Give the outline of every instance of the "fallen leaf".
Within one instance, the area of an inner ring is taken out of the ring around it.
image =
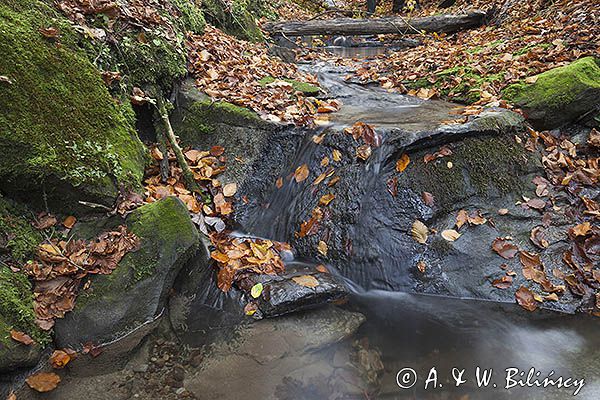
[[[451,229],[447,229],[449,230],[444,230],[441,234],[441,235],[445,240],[450,241],[456,241],[459,237],[460,239],[461,234],[457,232],[458,231]]]
[[[293,277],[292,280],[299,285],[311,288],[315,288],[315,287],[319,286],[319,282],[314,276],[310,275],[303,275],[301,276]]]
[[[359,146],[356,150],[356,152],[357,158],[361,159],[365,161],[371,156],[372,152],[371,146],[370,146],[366,144]]]
[[[209,151],[210,155],[214,156],[215,157],[219,157],[223,154],[225,150],[224,147],[220,146],[212,146],[210,150]]]
[[[52,354],[50,358],[50,363],[54,369],[61,369],[65,367],[71,360],[71,356],[66,352],[62,350],[55,350]]]
[[[506,239],[500,238],[496,238],[492,244],[492,249],[504,259],[510,259],[514,258],[518,251],[518,247],[510,243]]]
[[[319,205],[326,206],[335,198],[335,195],[330,193],[322,196],[321,197],[319,200]]]
[[[396,171],[400,173],[402,172],[406,169],[410,162],[410,158],[409,158],[408,154],[405,153],[397,160],[396,165]]]
[[[23,332],[10,329],[10,335],[12,339],[23,344],[28,346],[34,343],[33,339],[30,336]]]
[[[503,289],[504,290],[509,288],[512,284],[513,280],[512,276],[505,275],[502,278],[494,280],[492,283],[493,286],[499,289]]]
[[[276,182],[276,187],[279,189],[281,189],[283,185],[283,178],[281,177],[279,177]]]
[[[307,165],[308,164],[304,164],[299,167],[295,170],[294,177],[297,183],[299,183],[303,181],[308,178],[309,173],[309,169]]]
[[[427,206],[432,207],[434,206],[434,197],[431,193],[427,192],[422,192],[421,195],[424,202]]]
[[[316,268],[317,271],[323,273],[329,273],[329,270],[323,264],[319,264]]]
[[[332,152],[332,159],[336,162],[340,162],[342,156],[340,151],[336,149],[335,148]]]
[[[418,262],[417,265],[418,270],[422,273],[425,273],[426,269],[426,263],[422,260]]]
[[[322,255],[325,256],[327,256],[328,248],[327,244],[323,241],[319,241],[317,247],[318,252]]]
[[[244,308],[244,311],[247,316],[251,316],[255,314],[258,310],[258,306],[256,303],[252,302],[249,303],[248,302]]]
[[[257,298],[262,294],[263,290],[263,284],[261,283],[256,283],[251,289],[251,296],[256,299]]]
[[[537,303],[532,292],[527,288],[521,287],[516,291],[515,296],[518,304],[525,309],[531,312],[535,311],[537,308]]]
[[[455,224],[458,229],[460,229],[464,224],[468,222],[468,213],[464,210],[460,209],[458,213],[456,219],[456,224]]]
[[[574,236],[577,237],[582,236],[586,236],[591,230],[591,226],[590,222],[585,222],[577,225],[570,229],[570,233]]]
[[[26,380],[26,384],[27,383],[29,387],[39,392],[48,392],[54,390],[62,380],[57,374],[52,372],[49,373],[43,372],[29,376]]]
[[[223,188],[223,195],[226,197],[230,197],[234,196],[237,191],[237,184],[235,183],[228,183],[230,184],[226,184]]]
[[[422,222],[419,220],[415,220],[412,226],[411,233],[412,236],[414,240],[421,244],[425,244],[428,238],[428,229],[426,225]]]
[[[503,209],[499,209],[498,212],[499,215],[507,215],[509,212],[509,210],[505,208],[501,208]]]
[[[68,229],[72,229],[75,224],[77,220],[76,219],[74,216],[68,216],[63,220],[62,225]]]

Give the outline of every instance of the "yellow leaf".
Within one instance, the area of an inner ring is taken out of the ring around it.
[[[422,222],[419,220],[415,220],[412,226],[411,233],[413,239],[419,243],[423,244],[427,242],[428,236],[428,229],[426,225]]]
[[[295,170],[294,177],[297,183],[299,183],[303,181],[308,177],[309,173],[309,169],[307,165],[308,164],[304,164],[299,167]]]
[[[263,290],[263,284],[261,283],[256,283],[251,289],[251,296],[256,299],[257,298],[262,294]]]
[[[334,161],[338,162],[342,160],[341,159],[342,156],[340,151],[336,149],[334,149],[332,153],[332,157]]]
[[[409,156],[405,153],[397,160],[396,165],[396,171],[398,172],[402,172],[406,169],[410,162],[410,160]]]
[[[330,193],[322,196],[319,200],[319,205],[326,206],[335,198],[335,195]]]
[[[454,241],[458,239],[458,238],[462,235],[455,230],[451,229],[448,230],[444,230],[441,235],[442,235],[443,238],[448,241]]]
[[[318,252],[324,256],[327,256],[328,248],[327,244],[323,241],[319,241],[317,248]]]

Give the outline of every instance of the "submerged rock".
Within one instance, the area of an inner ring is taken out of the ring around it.
[[[175,197],[168,197],[159,201],[141,207],[128,216],[125,222],[130,230],[141,239],[141,246],[139,250],[127,254],[112,274],[94,277],[90,288],[82,292],[78,297],[75,309],[66,315],[64,319],[57,320],[55,330],[57,344],[61,347],[79,348],[88,341],[99,344],[109,341],[121,335],[126,334],[151,321],[162,314],[168,294],[179,271],[193,255],[197,248],[199,239],[198,233],[184,204]]]
[[[337,349],[333,345],[351,337],[365,319],[361,314],[345,311],[336,307],[331,306],[320,310],[295,314],[271,320],[264,320],[239,329],[234,339],[227,338],[212,345],[198,372],[186,376],[184,387],[198,397],[204,399],[241,398],[245,397],[270,399],[299,397],[286,397],[295,388],[304,387],[310,390],[320,390],[324,393],[355,393],[362,382],[357,368],[351,365],[333,363]],[[352,353],[349,344],[340,344],[337,348],[339,353]],[[338,378],[341,373],[350,381],[355,382],[356,386]],[[222,384],[225,379],[228,385]]]
[[[588,113],[600,108],[600,59],[592,57],[586,57],[565,66],[549,70],[536,76],[535,82],[530,84],[526,83],[515,84],[508,87],[504,90],[504,97],[525,110],[528,119],[539,129],[551,129],[556,128],[569,122],[573,122]]]

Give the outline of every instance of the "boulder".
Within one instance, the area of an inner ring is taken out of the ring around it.
[[[56,341],[59,347],[80,348],[82,344],[90,341],[96,344],[101,344],[129,333],[144,325],[149,323],[162,314],[169,292],[178,273],[194,254],[198,246],[199,235],[184,204],[176,197],[168,197],[157,202],[140,207],[128,216],[125,222],[129,229],[141,239],[141,246],[139,250],[126,254],[113,274],[94,277],[91,286],[80,294],[77,300],[75,309],[57,322],[55,327]],[[85,231],[80,229],[79,236]]]
[[[51,206],[70,211],[77,208],[79,199],[112,206],[121,186],[134,189],[139,188],[145,164],[145,149],[123,113],[123,107],[115,103],[102,80],[100,72],[87,58],[86,54],[74,44],[74,35],[65,18],[60,16],[44,3],[36,0],[4,3],[0,6],[0,71],[6,79],[0,80],[0,86],[3,94],[0,99],[0,150],[3,156],[0,162],[0,184],[14,197],[21,197],[40,204],[47,198]],[[56,25],[62,31],[60,40],[45,37],[39,32],[39,28],[46,28],[49,17],[56,18]]]
[[[600,109],[600,59],[592,57],[585,57],[568,65],[552,69],[536,76],[534,83],[519,83],[508,86],[503,93],[505,98],[522,108],[525,112],[529,121],[538,129],[552,129],[576,120],[589,113],[597,114]]]

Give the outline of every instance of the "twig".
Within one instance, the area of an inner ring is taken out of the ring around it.
[[[164,100],[160,94],[158,94],[155,103],[153,103],[157,110],[165,128],[166,137],[175,155],[180,168],[182,169],[183,176],[187,189],[193,192],[201,192],[195,180],[192,172],[179,145],[171,124],[168,115]]]
[[[98,208],[103,209],[109,212],[113,212],[113,209],[110,207],[100,204],[84,201],[78,201],[79,204],[92,208]]]

